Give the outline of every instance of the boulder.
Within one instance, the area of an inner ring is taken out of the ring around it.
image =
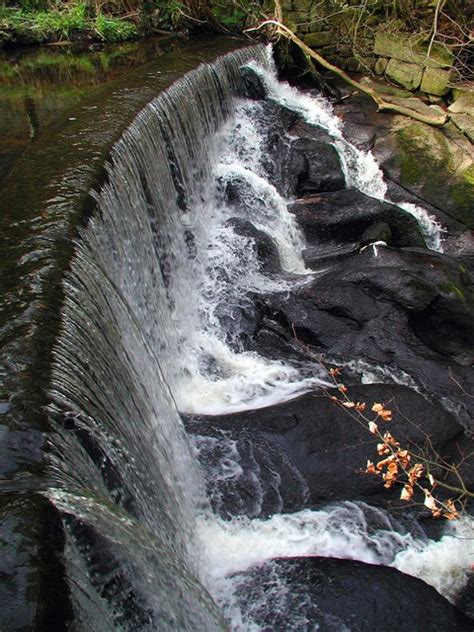
[[[374,147],[374,152],[379,161],[386,176],[422,200],[426,201],[468,228],[474,229],[474,215],[471,211],[474,207],[474,151],[471,144],[453,124],[444,125],[443,131],[434,127],[402,117],[394,117],[391,131],[379,137]]]
[[[381,56],[391,58],[405,62],[433,68],[447,68],[451,67],[454,58],[452,53],[447,50],[444,46],[438,44],[434,44],[431,49],[429,59],[427,56],[428,46],[419,42],[419,40],[399,33],[389,33],[380,31],[376,33],[374,45],[374,53]]]
[[[264,83],[258,74],[249,66],[243,66],[240,71],[243,82],[243,92],[245,97],[256,100],[262,100],[267,97],[268,91]]]
[[[451,119],[456,126],[463,132],[472,143],[474,143],[474,115],[463,113],[451,113]]]
[[[303,40],[306,45],[312,48],[321,48],[328,45],[332,44],[334,40],[334,33],[327,31],[313,31],[304,36]]]
[[[234,443],[233,458],[240,468],[239,474],[235,479],[220,477],[213,481],[213,498],[218,497],[218,508],[223,516],[238,515],[262,516],[275,511],[275,497],[279,500],[280,511],[293,511],[307,507],[315,507],[332,500],[365,500],[383,495],[382,501],[396,503],[400,490],[386,491],[379,477],[363,473],[368,459],[377,461],[376,438],[344,409],[316,390],[284,403],[260,409],[219,416],[194,418],[187,426],[192,433],[221,439],[221,446],[230,440]],[[389,430],[404,445],[419,445],[429,435],[435,448],[444,454],[453,441],[463,436],[461,428],[447,412],[408,387],[395,384],[349,384],[349,394],[354,401],[366,402],[369,407],[375,402],[388,402],[395,412]],[[216,448],[213,455],[201,461],[204,468],[215,468]],[[269,473],[273,473],[273,488],[268,483]],[[224,457],[229,462],[225,449],[221,447]]]
[[[348,256],[295,293],[287,300],[284,294],[273,295],[267,299],[270,313],[277,314],[276,319],[288,326],[289,333],[294,329],[301,341],[320,350],[357,355],[363,350],[364,355],[371,354],[374,361],[390,361],[377,342],[392,338],[382,321],[389,315],[394,333],[399,329],[392,341],[396,345],[396,335],[402,336],[399,342],[399,363],[403,366],[404,344],[410,344],[422,358],[426,353],[413,341],[414,336],[431,350],[448,359],[467,366],[474,362],[474,293],[470,279],[462,267],[448,257],[420,249],[408,249],[398,250],[381,246],[368,246],[358,254]]]
[[[351,242],[362,239],[365,231],[376,222],[384,222],[390,227],[392,238],[390,243],[398,247],[409,246],[424,246],[425,243],[416,220],[407,212],[392,204],[368,196],[355,189],[345,189],[339,191],[309,196],[298,200],[288,208],[296,217],[304,232],[307,241],[309,245],[335,239],[339,242]]]
[[[349,119],[344,121],[344,137],[355,146],[362,151],[366,152],[371,150],[375,142],[376,136],[373,127],[366,121],[361,116],[359,120]]]
[[[404,574],[393,568],[373,565],[351,560],[315,557],[276,559],[234,576],[234,598],[247,625],[253,628],[252,624],[263,630],[286,630],[297,629],[303,631],[339,632],[349,630],[353,632],[368,632],[372,630],[409,630],[413,632],[470,632],[474,624],[432,587],[417,578]]]
[[[451,77],[451,72],[445,70],[434,68],[425,68],[423,74],[420,89],[423,92],[435,95],[442,96],[448,93],[450,89],[449,84]]]
[[[388,58],[383,57],[379,57],[376,62],[374,70],[377,75],[382,75],[384,74],[388,64],[389,60]]]
[[[367,245],[376,242],[383,242],[386,244],[390,244],[392,237],[392,233],[389,225],[385,222],[377,222],[370,226],[362,233],[360,241],[361,245]]]
[[[291,188],[295,194],[300,195],[308,193],[326,191],[336,191],[345,187],[345,180],[338,153],[333,145],[310,138],[299,138],[292,142],[288,162],[288,178],[289,182],[293,181]]]
[[[474,116],[474,91],[467,91],[461,93],[448,108],[450,112],[455,113],[462,113],[469,114]]]
[[[262,230],[257,229],[251,221],[239,217],[235,217],[227,220],[226,225],[231,227],[236,234],[246,237],[253,241],[255,250],[263,271],[269,273],[276,273],[281,272],[281,268],[277,246],[269,235]]]
[[[396,59],[390,59],[385,71],[385,74],[408,90],[415,90],[420,86],[423,72],[423,67],[419,65],[400,61]]]
[[[246,516],[250,518],[265,518],[277,513],[291,513],[299,510],[307,505],[308,495],[307,484],[297,467],[293,465],[278,444],[268,441],[261,433],[243,428],[237,428],[222,430],[219,426],[220,418],[189,419],[184,419],[188,429],[192,433],[192,441],[203,473],[207,494],[212,506],[213,511],[223,519],[230,519],[236,516]]]

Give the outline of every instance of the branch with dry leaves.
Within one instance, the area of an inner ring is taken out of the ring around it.
[[[380,477],[386,490],[401,486],[400,499],[407,502],[416,501],[418,496],[423,499],[423,504],[436,519],[441,517],[451,520],[458,518],[470,500],[474,498],[474,491],[468,489],[460,471],[461,466],[474,458],[474,452],[467,454],[460,453],[459,460],[455,463],[447,460],[439,454],[430,437],[424,432],[425,443],[423,447],[412,445],[402,446],[395,436],[385,427],[394,419],[390,403],[373,402],[369,410],[366,402],[352,400],[347,386],[341,382],[342,369],[338,367],[328,368],[320,356],[314,353],[298,339],[294,325],[292,326],[294,341],[305,355],[314,360],[328,373],[334,385],[334,389],[323,389],[323,394],[370,434],[378,439],[376,450],[378,460],[367,459],[366,467],[362,472]],[[444,490],[454,495],[450,498],[441,498],[437,490]],[[457,482],[455,484],[447,483],[453,479]],[[414,421],[409,422],[418,428]]]
[[[403,446],[384,426],[392,421],[393,413],[387,404],[374,402],[369,410],[374,414],[369,416],[366,402],[354,402],[349,396],[347,387],[339,381],[341,369],[337,367],[328,371],[340,395],[335,395],[326,390],[326,396],[378,439],[377,450],[378,461],[367,460],[365,473],[380,477],[387,490],[397,485],[401,487],[400,499],[404,501],[415,501],[417,492],[422,496],[424,505],[428,508],[433,517],[443,517],[450,520],[457,518],[468,499],[474,498],[474,493],[467,488],[459,471],[460,465],[473,455],[462,455],[459,463],[450,463],[439,455],[430,439],[424,451],[415,452],[411,447]],[[442,488],[454,494],[454,498],[440,499],[436,490]],[[446,483],[441,476],[433,475],[432,471],[438,471],[445,477],[450,476],[456,478],[457,484]]]

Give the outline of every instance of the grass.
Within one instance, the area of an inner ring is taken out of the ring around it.
[[[0,7],[0,44],[10,42],[32,44],[50,42],[59,42],[82,37],[94,40],[99,40],[107,42],[118,42],[132,39],[138,37],[138,28],[135,22],[124,17],[104,14],[100,12],[95,15],[90,5],[82,2],[63,4],[59,3],[53,8],[38,8],[39,4],[34,2],[20,2],[18,6]]]

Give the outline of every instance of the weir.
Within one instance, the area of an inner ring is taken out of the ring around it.
[[[264,296],[305,287],[327,270],[311,270],[304,259],[305,237],[293,214],[287,211],[292,196],[287,183],[269,157],[268,117],[285,116],[323,127],[336,147],[346,184],[384,203],[387,192],[375,161],[346,142],[329,105],[321,98],[312,99],[277,81],[270,50],[262,45],[241,48],[214,59],[235,44],[227,42],[206,51],[211,63],[197,64],[200,53],[183,53],[186,74],[173,83],[165,77],[158,97],[156,83],[162,71],[150,65],[136,79],[136,89],[124,88],[114,125],[81,153],[79,123],[63,131],[63,140],[76,129],[79,146],[49,173],[50,185],[35,189],[44,172],[33,176],[32,192],[21,192],[13,181],[4,198],[20,215],[12,225],[18,243],[6,249],[5,284],[12,291],[4,297],[3,311],[5,360],[3,401],[6,490],[2,510],[12,564],[0,593],[10,611],[0,621],[8,630],[259,630],[258,605],[266,596],[246,597],[253,580],[245,571],[275,558],[310,556],[340,557],[393,566],[422,576],[452,599],[466,578],[456,565],[449,588],[427,568],[430,557],[459,554],[453,537],[435,543],[418,527],[409,527],[363,502],[343,502],[313,511],[307,510],[308,485],[296,467],[279,455],[282,471],[274,470],[273,452],[249,467],[231,433],[201,434],[201,421],[235,413],[243,415],[291,400],[328,384],[328,375],[315,358],[295,355],[285,359],[259,353],[250,342],[253,319]],[[253,482],[253,508],[235,520],[222,518],[217,509],[224,487],[246,476]],[[405,204],[404,211],[420,220],[421,231],[433,249],[440,249],[440,226],[418,206]],[[269,603],[284,613],[289,589],[272,566]],[[270,109],[250,97],[244,66],[261,78],[270,100]],[[288,512],[284,477],[289,475],[301,501],[301,511]],[[250,223],[267,245],[265,267],[249,231]],[[112,105],[90,126],[93,134],[115,117]],[[338,621],[319,612],[314,618],[329,631]],[[354,372],[380,371],[375,381],[383,382],[384,368],[368,366]],[[304,629],[305,613],[287,629]],[[398,380],[413,387],[409,374]],[[39,156],[24,156],[26,166]],[[269,496],[274,510],[264,509]]]

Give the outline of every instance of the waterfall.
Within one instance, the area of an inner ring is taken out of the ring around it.
[[[257,408],[287,400],[325,383],[325,373],[317,363],[293,363],[263,358],[240,343],[250,294],[280,291],[305,283],[311,275],[303,263],[304,240],[293,216],[286,211],[288,201],[272,182],[259,121],[261,105],[242,96],[240,66],[250,63],[265,80],[271,98],[329,130],[342,157],[348,182],[370,195],[383,199],[386,194],[381,174],[370,155],[363,155],[345,141],[336,118],[322,98],[313,99],[277,82],[268,49],[260,45],[237,51],[187,74],[143,109],[115,146],[107,164],[107,181],[95,194],[96,212],[81,232],[64,286],[61,329],[54,351],[48,411],[57,433],[50,439],[49,456],[54,475],[47,495],[65,517],[67,570],[70,575],[73,606],[93,630],[220,630],[226,625],[210,594],[224,609],[235,630],[240,626],[232,600],[231,574],[277,555],[344,555],[378,563],[402,565],[403,552],[422,553],[429,548],[426,537],[399,533],[389,521],[375,535],[367,531],[363,508],[350,502],[327,511],[273,517],[270,521],[220,521],[210,510],[199,471],[179,413],[218,414]],[[271,237],[277,248],[282,275],[263,272],[250,239],[237,232],[231,221],[236,215]],[[425,213],[411,209],[422,215],[427,235],[439,246],[439,228]],[[229,205],[226,190],[237,182],[243,204],[237,209]],[[238,456],[227,445],[228,477],[239,476]],[[240,554],[247,540],[253,542],[248,556]]]

